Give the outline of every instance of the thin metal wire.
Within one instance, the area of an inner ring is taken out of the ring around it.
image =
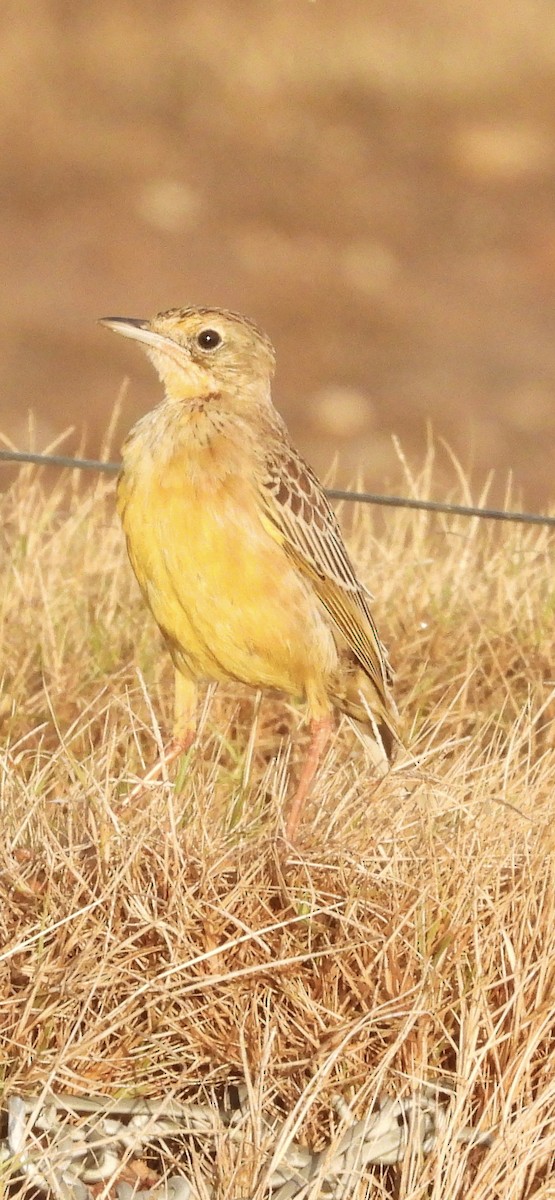
[[[550,516],[523,512],[492,509],[412,498],[336,489],[327,489],[326,494],[331,499],[389,507],[401,508],[492,520],[555,527],[555,516]],[[0,449],[0,462],[28,463],[74,469],[91,470],[113,474],[120,470],[120,464],[113,462],[78,458],[62,455],[46,455],[28,452],[19,452]]]
[[[119,463],[89,459],[83,459],[62,455],[44,455],[39,453],[10,451],[0,449],[0,461],[9,462],[30,463],[38,465],[44,465],[76,469],[95,470],[110,473],[117,473],[120,469]]]
[[[515,522],[555,527],[555,516],[551,516],[514,511],[493,509],[411,498],[329,489],[326,494],[333,499],[374,504],[389,507],[396,507],[442,513],[500,521]]]

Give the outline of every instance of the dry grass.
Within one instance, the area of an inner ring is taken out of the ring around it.
[[[359,1113],[373,1096],[411,1092],[422,1080],[448,1084],[457,1096],[449,1129],[430,1158],[371,1175],[360,1185],[373,1195],[477,1200],[548,1196],[555,1159],[555,875],[553,847],[554,584],[548,531],[402,513],[380,517],[359,508],[351,534],[352,551],[377,598],[375,610],[398,672],[398,698],[417,757],[377,784],[348,726],[341,727],[326,761],[295,855],[279,849],[282,808],[300,746],[299,714],[280,700],[230,688],[205,697],[200,740],[174,786],[163,781],[132,810],[125,797],[146,763],[153,761],[170,713],[170,667],[133,581],[114,514],[111,483],[80,491],[74,475],[45,491],[39,472],[26,468],[2,502],[2,780],[0,1012],[5,1089],[31,1094],[46,1086],[77,1093],[192,1095],[249,1078],[255,1107],[302,1114],[299,1137],[318,1148],[334,1133],[331,1094],[340,1092]],[[260,1158],[255,1142],[233,1164],[222,1149],[213,1170],[221,1195],[251,1194]],[[501,1136],[489,1152],[457,1146],[452,1132],[466,1121],[500,1128]],[[413,488],[430,490],[429,463]]]

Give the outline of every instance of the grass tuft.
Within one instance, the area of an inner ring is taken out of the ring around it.
[[[305,1112],[298,1136],[315,1149],[335,1135],[332,1095],[339,1093],[359,1112],[378,1094],[406,1095],[424,1082],[450,1087],[455,1095],[452,1119],[434,1154],[361,1182],[373,1195],[474,1200],[547,1196],[555,1161],[555,875],[554,840],[555,590],[549,531],[398,511],[384,517],[359,507],[353,515],[350,544],[360,572],[376,596],[374,611],[397,672],[396,693],[411,751],[385,779],[378,782],[347,722],[341,724],[321,771],[295,854],[280,850],[283,807],[303,747],[302,713],[281,699],[227,687],[204,695],[199,743],[180,767],[176,787],[162,780],[132,808],[125,798],[161,745],[171,719],[171,669],[131,575],[113,505],[113,485],[102,480],[83,492],[66,475],[47,491],[40,471],[26,467],[2,500],[0,619],[1,661],[0,1017],[5,1091],[31,1095],[46,1087],[77,1093],[194,1095],[245,1081],[268,1115]],[[455,1130],[468,1121],[503,1134],[488,1152],[457,1145]],[[222,1196],[235,1194],[239,1168],[224,1157],[216,1171]],[[431,462],[409,484],[420,496],[432,492]],[[240,1183],[250,1162],[253,1180],[261,1162],[245,1147]],[[469,500],[468,484],[457,478],[456,497]]]

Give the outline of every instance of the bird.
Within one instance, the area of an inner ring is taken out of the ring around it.
[[[321,760],[333,731],[335,711],[347,714],[369,737],[386,772],[401,743],[397,711],[392,695],[392,670],[370,609],[370,593],[357,578],[337,520],[318,477],[296,449],[270,395],[276,357],[271,341],[251,319],[225,309],[205,307],[170,308],[149,319],[106,316],[99,323],[122,336],[138,341],[155,367],[165,392],[162,400],[135,423],[123,444],[116,506],[123,526],[130,561],[145,600],[163,636],[175,669],[174,730],[165,758],[168,763],[190,748],[195,739],[197,691],[202,682],[238,681],[257,689],[271,688],[304,701],[310,724],[310,742],[285,824],[285,836],[293,844]]]

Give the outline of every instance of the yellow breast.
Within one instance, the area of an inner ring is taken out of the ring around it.
[[[217,456],[227,454],[225,443],[181,446],[171,457],[157,452],[151,441],[141,449],[134,440],[130,447],[118,487],[118,508],[125,531],[131,563],[148,604],[167,641],[177,667],[194,677],[219,680],[232,677],[257,686],[274,686],[294,695],[325,693],[325,681],[336,665],[337,653],[332,633],[309,582],[303,579],[261,522],[254,481],[247,461],[240,472],[214,469]]]

